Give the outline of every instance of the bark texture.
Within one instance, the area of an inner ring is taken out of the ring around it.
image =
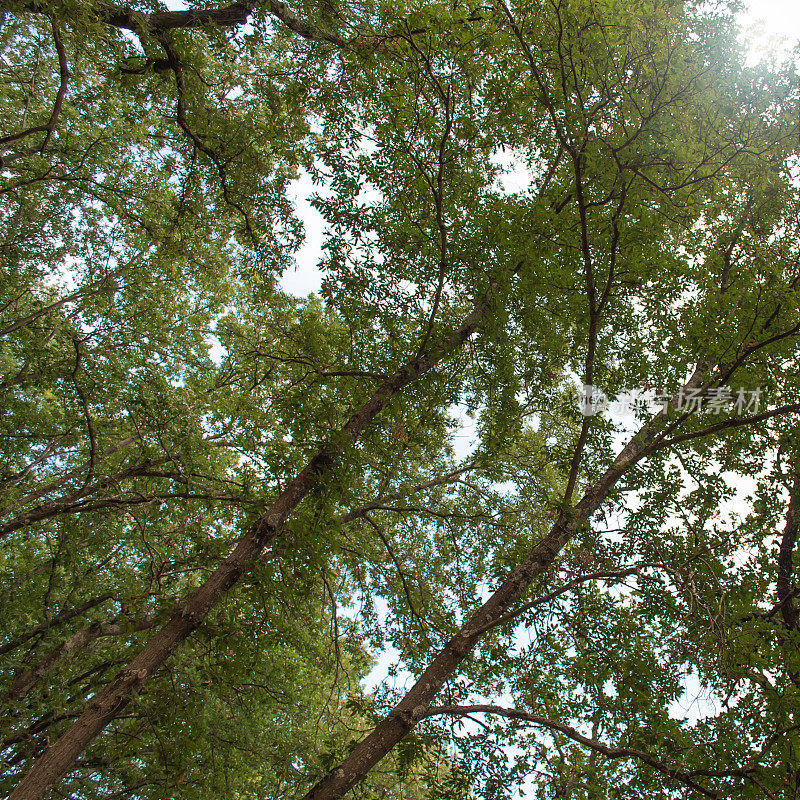
[[[99,2],[91,11],[94,17],[113,27],[138,33],[148,32],[157,35],[173,30],[197,28],[208,25],[230,28],[246,24],[256,8],[255,0],[244,2],[237,0],[229,5],[213,8],[146,13],[133,10],[129,7]],[[287,5],[279,0],[269,0],[265,5],[269,13],[296,34],[310,41],[325,42],[344,48],[349,46],[349,41],[334,32],[300,19]],[[49,14],[47,6],[40,0],[35,0],[23,6],[26,11],[39,14]]]
[[[229,5],[215,8],[147,13],[135,11],[129,7],[102,2],[96,4],[90,12],[95,18],[116,27],[133,31],[149,30],[153,32],[161,32],[166,30],[192,28],[212,24],[222,27],[229,27],[244,24],[253,10],[254,3],[237,1]],[[46,14],[51,12],[47,5],[39,0],[24,4],[23,8],[32,13]]]
[[[352,788],[409,733],[419,720],[428,715],[430,705],[444,683],[456,670],[478,641],[508,613],[514,603],[518,602],[536,577],[546,571],[575,532],[586,523],[607,497],[622,474],[643,457],[656,442],[667,414],[662,412],[632,438],[598,481],[588,489],[575,507],[563,512],[550,531],[486,602],[481,606],[443,648],[405,696],[373,730],[362,740],[339,766],[333,769],[306,794],[303,800],[334,800],[342,797]],[[682,391],[702,386],[707,366],[702,360]]]
[[[800,511],[798,503],[796,487],[790,500],[786,515],[786,521],[779,548],[776,590],[782,618],[788,630],[797,630],[800,614],[794,602],[793,569],[793,555],[797,540]]]
[[[496,289],[494,284],[485,296],[478,302],[459,328],[410,361],[386,379],[364,405],[353,414],[337,437],[323,445],[271,506],[239,541],[234,550],[219,565],[203,585],[186,599],[166,624],[113,680],[90,700],[82,714],[56,742],[40,756],[11,795],[9,800],[41,800],[57,783],[96,736],[123,711],[132,698],[176,650],[200,625],[223,595],[249,570],[266,547],[275,540],[289,516],[322,476],[330,470],[348,444],[354,442],[393,397],[405,387],[429,371],[441,360],[457,351],[475,331],[486,312]]]

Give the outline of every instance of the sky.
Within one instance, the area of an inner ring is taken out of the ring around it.
[[[795,0],[754,0],[748,4],[748,10],[741,15],[740,21],[743,31],[743,39],[748,43],[751,61],[757,61],[772,48],[787,54],[800,39],[800,4]]]
[[[741,37],[748,44],[749,62],[755,63],[772,53],[787,55],[800,40],[800,0],[753,0],[745,4],[747,10],[740,15]],[[322,256],[321,248],[324,232],[324,225],[321,215],[312,208],[308,198],[320,187],[314,187],[308,175],[303,174],[293,185],[291,193],[297,212],[305,227],[306,239],[296,255],[296,267],[288,269],[282,277],[281,284],[285,291],[300,297],[319,291],[322,276],[318,266]],[[502,184],[509,190],[518,190],[526,180],[526,176],[509,162],[509,172]]]
[[[780,58],[788,55],[800,40],[800,0],[754,0],[740,16],[741,37],[749,52],[748,62],[754,64],[773,54]],[[306,175],[294,184],[294,194],[298,212],[306,227],[306,242],[297,255],[298,268],[284,275],[282,283],[287,291],[301,296],[319,289],[321,274],[317,266],[322,252],[320,247],[324,230],[323,218],[309,205],[308,196],[315,190]],[[705,691],[695,675],[684,675],[684,695],[671,706],[670,712],[673,717],[682,718],[691,723],[718,712],[716,699]],[[368,689],[373,689],[388,679],[389,666],[396,661],[397,654],[390,649],[382,653],[365,683]],[[506,159],[504,164],[509,172],[501,184],[509,191],[524,190],[528,179],[525,170],[515,165],[512,159]],[[456,445],[457,455],[464,455],[474,443],[474,424],[464,416]],[[407,684],[411,676],[401,670],[394,683]],[[728,513],[737,509],[725,508]],[[524,790],[519,796],[528,796]]]

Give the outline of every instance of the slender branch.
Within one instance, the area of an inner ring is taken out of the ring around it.
[[[423,620],[416,608],[414,604],[410,589],[407,582],[406,572],[398,559],[390,542],[378,524],[368,514],[364,514],[364,518],[370,525],[379,537],[393,562],[398,576],[401,582],[409,609],[413,617],[424,624]]]
[[[463,474],[475,468],[474,462],[444,475],[398,491],[392,494],[381,496],[375,500],[342,516],[339,520],[339,524],[345,524],[363,517],[370,511],[380,509],[388,503],[405,497],[412,494],[416,494],[432,488],[457,482]]]
[[[439,240],[440,256],[436,290],[424,336],[420,345],[419,352],[423,352],[427,346],[433,332],[440,305],[449,264],[448,250],[449,246],[448,228],[444,212],[444,191],[443,182],[445,163],[445,149],[453,128],[453,110],[452,85],[448,85],[448,91],[444,93],[436,80],[436,85],[443,103],[445,119],[444,128],[437,156],[437,171],[435,179],[431,187],[435,206],[436,223],[439,233]]]
[[[52,111],[48,122],[43,125],[31,127],[23,131],[0,138],[0,150],[7,149],[6,146],[36,133],[45,132],[44,139],[40,145],[0,157],[0,168],[6,166],[12,162],[29,155],[44,153],[48,146],[58,123],[69,83],[70,75],[65,49],[55,20],[51,18],[50,21],[54,45],[58,59],[60,84],[53,105]]]
[[[6,515],[30,502],[54,491],[82,473],[88,468],[88,463],[75,468],[58,478],[16,499],[10,506],[0,509],[0,515]],[[132,443],[140,440],[140,435],[136,434],[125,439],[107,448],[102,455],[106,457],[114,454]],[[157,462],[149,461],[144,463],[151,465],[158,463],[164,463],[164,459]],[[0,538],[4,535],[0,528]]]
[[[783,405],[768,411],[746,417],[735,417],[700,430],[683,434],[659,441],[649,452],[653,452],[671,447],[676,444],[707,436],[732,428],[755,424],[780,415],[800,413],[800,403]]]
[[[97,438],[88,399],[78,380],[78,374],[83,368],[83,355],[81,350],[79,337],[75,336],[73,342],[76,355],[75,367],[72,373],[72,381],[81,404],[89,438],[90,451],[87,472],[82,488],[83,490],[90,483],[95,474],[97,455]]]
[[[204,137],[195,132],[189,123],[186,113],[185,88],[182,63],[178,52],[172,43],[166,36],[162,35],[157,38],[167,57],[166,62],[168,67],[174,74],[176,86],[176,121],[196,149],[204,154],[213,164],[219,174],[220,185],[225,202],[240,214],[244,222],[244,230],[254,242],[257,238],[252,228],[250,216],[241,203],[232,197],[226,164],[225,160],[219,152],[205,143]]]
[[[104,637],[118,636],[129,633],[142,631],[150,628],[158,621],[158,617],[151,615],[125,625],[123,617],[116,617],[110,621],[96,622],[80,630],[63,641],[46,655],[35,666],[16,675],[2,699],[6,703],[18,702],[50,671],[71,654],[90,645],[95,640]]]
[[[18,648],[31,639],[44,632],[76,617],[112,598],[112,594],[104,594],[67,611],[62,612],[32,628],[6,643],[0,646],[0,656]]]
[[[337,34],[320,27],[311,25],[307,22],[299,19],[287,5],[279,0],[269,0],[269,10],[272,15],[281,21],[284,25],[295,33],[310,41],[327,42],[342,48],[350,47],[350,42]]]
[[[618,580],[633,575],[640,575],[643,568],[658,565],[652,564],[641,564],[615,571],[600,571],[580,576],[568,582],[561,587],[531,601],[518,608],[508,612],[496,620],[491,627],[497,627],[518,617],[534,608],[544,605],[586,582],[597,580]]]
[[[669,766],[645,751],[633,748],[611,746],[582,734],[575,729],[562,723],[531,712],[492,705],[473,705],[465,706],[448,705],[431,707],[423,714],[422,718],[445,715],[452,716],[464,716],[476,713],[493,714],[511,719],[529,722],[558,732],[583,745],[612,759],[623,758],[636,758],[661,773],[714,800],[722,800],[722,796],[698,783],[688,773]]]
[[[90,497],[96,493],[134,477],[147,476],[149,471],[155,466],[170,460],[167,456],[163,459],[146,461],[141,464],[126,469],[109,476],[103,477],[91,483],[86,483],[79,489],[48,503],[43,504],[20,515],[0,526],[0,539],[5,538],[15,531],[26,528],[35,523],[83,508],[85,504],[85,498]],[[94,502],[94,508],[102,507],[103,504],[113,503],[115,498],[105,498]]]
[[[94,284],[84,287],[17,320],[6,327],[0,330],[0,337],[4,337],[29,324],[37,319],[50,313],[79,298],[85,294],[90,295],[102,292],[108,278],[105,277]]]
[[[277,539],[290,515],[319,482],[339,461],[346,448],[357,440],[395,395],[431,370],[441,361],[459,350],[476,330],[488,311],[498,287],[494,282],[456,330],[441,339],[425,353],[414,358],[391,375],[351,417],[338,434],[327,441],[280,494],[271,506],[240,539],[233,550],[198,589],[189,595],[166,624],[113,680],[91,699],[82,713],[53,746],[39,757],[11,795],[9,800],[41,800],[56,784],[94,738],[121,713],[139,690],[177,649],[201,624],[226,592],[255,565],[266,547]]]

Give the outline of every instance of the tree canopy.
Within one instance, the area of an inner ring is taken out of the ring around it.
[[[710,798],[794,800],[800,795],[800,612],[797,543],[800,520],[800,100],[795,69],[773,61],[747,67],[731,3],[682,0],[321,1],[237,0],[230,5],[7,0],[0,21],[0,615],[0,788],[14,800],[209,798],[542,798]],[[291,190],[300,173],[319,187],[311,202],[326,222],[321,262],[322,288],[305,298],[287,292],[280,278],[298,263],[305,233]]]

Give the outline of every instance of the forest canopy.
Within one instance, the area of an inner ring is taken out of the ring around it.
[[[800,611],[797,542],[800,520],[800,107],[796,69],[775,60],[747,65],[732,3],[673,0],[380,0],[163,4],[154,0],[4,0],[0,32],[0,789],[14,800],[203,799],[459,798],[796,800],[800,795]],[[320,264],[304,263],[304,224],[292,198],[301,174],[315,183],[312,205],[325,223]],[[293,268],[321,270],[321,289],[302,298],[281,281]]]

